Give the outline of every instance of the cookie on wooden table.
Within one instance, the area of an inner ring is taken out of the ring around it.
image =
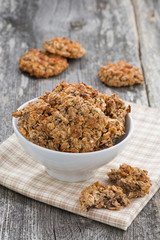
[[[85,54],[85,48],[79,43],[75,41],[68,40],[67,38],[58,37],[44,42],[43,47],[46,51],[59,55],[64,57],[71,58],[80,58],[84,56]]]
[[[98,74],[100,81],[101,81],[106,84],[106,85],[115,87],[130,86],[140,83],[144,81],[142,73],[140,72],[138,68],[134,68],[133,66],[122,60],[116,63],[108,62],[107,65],[101,67],[99,72]]]
[[[54,75],[57,75],[64,71],[68,66],[67,58],[66,60],[65,58],[46,52],[42,51],[38,49],[31,49],[21,57],[19,63],[19,67],[22,71],[27,72],[32,76],[34,76],[37,78],[47,78]]]

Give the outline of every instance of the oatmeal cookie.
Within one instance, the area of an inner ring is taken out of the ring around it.
[[[63,71],[68,67],[67,59],[64,58],[47,52],[42,51],[38,49],[30,49],[29,51],[22,56],[19,62],[19,67],[22,71],[27,72],[32,76],[34,76],[37,78],[47,78],[51,76],[60,74]]]
[[[119,186],[123,188],[124,192],[128,195],[129,198],[133,198],[142,197],[149,193],[151,182],[150,178],[146,175],[149,173],[145,170],[141,170],[140,168],[136,167],[134,168],[129,165],[125,164],[122,164],[118,170],[114,169],[111,169],[111,172],[108,172],[107,174],[110,180]]]
[[[107,65],[101,67],[99,72],[98,74],[100,81],[102,81],[104,83],[109,86],[118,87],[127,86],[131,86],[135,84],[140,83],[144,81],[142,73],[140,72],[138,68],[134,68],[133,65],[130,65],[126,62],[122,60],[114,64],[115,63],[108,62]]]
[[[52,92],[47,92],[34,102],[30,102],[24,109],[13,112],[12,116],[19,118],[18,122],[19,130],[28,140],[43,147],[59,151],[68,152],[90,152],[100,150],[114,145],[114,140],[117,139],[124,134],[124,122],[118,112],[123,112],[124,119],[130,108],[126,107],[121,99],[117,98],[116,101],[114,100],[115,105],[113,111],[116,112],[115,108],[117,109],[117,115],[112,113],[111,108],[113,108],[106,105],[110,98],[116,98],[115,96],[109,96],[105,94],[101,94],[90,86],[88,86],[84,83],[67,84],[66,82],[60,82]]]
[[[106,101],[106,115],[109,115],[111,118],[116,119],[124,126],[125,122],[126,112],[129,113],[131,112],[131,108],[130,105],[126,108],[124,101],[117,96],[116,94],[113,94],[107,98]]]
[[[71,41],[66,38],[58,37],[44,42],[43,47],[43,48],[49,52],[65,57],[70,58],[80,58],[84,56],[85,54],[85,49],[82,45],[75,41]]]
[[[128,205],[130,202],[126,195],[125,193],[124,195],[122,188],[114,186],[108,186],[110,185],[103,186],[105,185],[98,183],[100,182],[95,182],[95,183],[85,188],[81,193],[81,195],[79,199],[80,206],[83,211],[87,211],[91,208],[106,208],[112,210],[118,210]]]

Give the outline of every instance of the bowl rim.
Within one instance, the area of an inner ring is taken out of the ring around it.
[[[117,148],[123,144],[128,140],[129,140],[133,132],[134,128],[133,117],[132,119],[131,113],[128,113],[127,115],[130,121],[130,127],[128,133],[128,135],[120,142],[113,146],[112,147],[101,150],[90,152],[76,153],[72,153],[56,151],[54,150],[45,148],[38,145],[28,140],[19,132],[16,122],[17,118],[13,117],[12,118],[12,125],[15,133],[21,138],[28,144],[32,147],[45,151],[45,152],[54,153],[61,155],[68,155],[72,156],[88,155],[97,154],[106,152],[106,153],[111,151]],[[36,101],[39,97],[35,98],[34,98],[22,104],[17,110],[19,110],[25,107],[29,102]]]

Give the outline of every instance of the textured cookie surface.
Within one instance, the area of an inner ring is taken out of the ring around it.
[[[84,56],[85,54],[85,48],[79,43],[75,41],[71,41],[66,38],[58,37],[44,42],[43,47],[46,51],[59,55],[64,57],[71,58],[80,58]]]
[[[147,175],[148,175],[148,172],[145,170],[141,170],[141,169],[136,167],[134,168],[129,165],[125,164],[122,164],[118,170],[114,169],[111,169],[111,172],[108,172],[107,174],[110,180],[119,186],[122,187],[125,192],[128,196],[130,198],[142,197],[149,193],[150,188],[151,184],[151,180],[150,179]]]
[[[22,56],[19,62],[19,67],[22,71],[27,72],[32,76],[34,76],[38,78],[47,78],[51,76],[60,74],[63,71],[68,67],[67,59],[64,58],[59,56],[42,51],[38,49],[30,49],[29,51]]]
[[[126,195],[123,192],[122,188],[119,187],[106,185],[106,186],[103,185],[98,182],[95,182],[95,183],[85,188],[81,193],[81,195],[79,199],[80,206],[83,211],[87,211],[91,208],[106,208],[112,210],[118,210],[128,205],[130,202]]]
[[[37,101],[29,103],[24,109],[13,112],[13,117],[19,117],[18,124],[19,130],[28,140],[43,147],[59,151],[68,152],[91,152],[110,147],[114,145],[114,140],[120,138],[120,136],[124,134],[125,117],[130,110],[130,106],[126,107],[123,101],[119,97],[114,94],[110,96],[101,93],[84,83],[69,84],[65,82],[60,82],[52,92],[47,92],[38,99]]]
[[[117,63],[110,63],[112,62],[107,63],[107,65],[101,67],[99,72],[98,74],[100,81],[101,81],[106,84],[106,85],[115,87],[130,86],[135,84],[140,83],[144,81],[142,73],[140,72],[138,68],[134,68],[133,65],[130,65],[126,62],[122,60]]]

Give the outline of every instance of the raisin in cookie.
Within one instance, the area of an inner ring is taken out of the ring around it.
[[[114,63],[108,62],[107,65],[101,67],[99,72],[98,74],[100,81],[102,81],[104,83],[109,86],[118,87],[127,86],[131,86],[135,84],[140,83],[144,81],[142,73],[140,72],[138,68],[134,68],[133,65],[130,65],[126,62],[122,60],[117,63]]]
[[[59,55],[64,57],[71,58],[80,58],[84,56],[85,54],[85,48],[79,43],[75,41],[71,41],[66,38],[58,37],[44,42],[43,47],[46,51]]]
[[[60,74],[63,71],[68,67],[67,59],[64,58],[47,52],[42,51],[38,49],[30,49],[29,51],[22,56],[19,62],[19,67],[22,71],[27,72],[32,76],[34,76],[37,78],[47,78],[51,76]]]

